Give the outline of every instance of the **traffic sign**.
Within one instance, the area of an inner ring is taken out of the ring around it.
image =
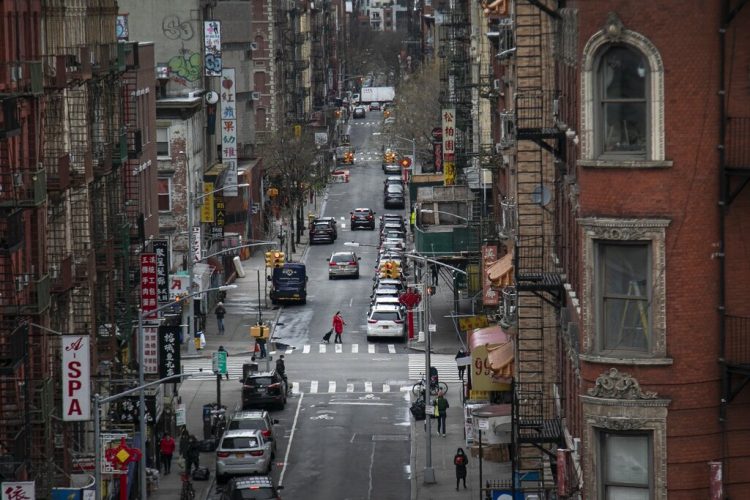
[[[213,372],[223,375],[227,374],[227,351],[218,351],[213,353],[212,360],[212,368]]]
[[[441,127],[436,127],[434,128],[433,128],[431,133],[432,137],[435,141],[442,141],[442,139],[443,131]]]

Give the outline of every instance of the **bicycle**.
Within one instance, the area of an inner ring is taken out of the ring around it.
[[[181,474],[182,486],[180,497],[180,500],[195,500],[195,491],[192,483],[190,480],[190,476],[189,472],[184,472]]]
[[[430,384],[430,395],[435,396],[440,392],[443,392],[443,394],[447,394],[448,390],[448,387],[446,383],[437,381],[436,377],[432,377]],[[413,385],[412,390],[412,394],[417,397],[421,396],[425,390],[425,378],[423,373],[420,372],[421,380]]]

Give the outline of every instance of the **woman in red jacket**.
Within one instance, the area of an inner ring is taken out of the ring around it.
[[[346,324],[340,314],[340,311],[337,311],[333,318],[332,324],[335,334],[335,339],[334,343],[343,343],[341,337],[342,332],[343,334],[343,328]]]
[[[175,448],[175,441],[167,431],[164,435],[160,441],[159,445],[161,457],[161,461],[164,466],[165,475],[170,474],[171,470],[171,466],[172,456],[174,452]]]

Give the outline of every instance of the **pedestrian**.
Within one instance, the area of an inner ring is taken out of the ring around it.
[[[256,347],[255,351],[259,353],[258,359],[262,359],[266,358],[267,353],[266,350],[266,340],[263,338],[258,337],[257,339],[256,337]]]
[[[343,329],[346,324],[341,315],[339,310],[337,311],[334,316],[332,321],[332,325],[335,333],[335,339],[334,343],[343,343],[341,336],[343,332]]]
[[[226,309],[224,307],[223,302],[218,302],[218,303],[215,309],[215,314],[217,319],[218,327],[218,334],[222,336],[225,332],[224,318],[226,313]]]
[[[191,475],[194,465],[196,470],[198,469],[200,460],[200,453],[199,444],[196,437],[191,434],[189,438],[186,460],[186,473]]]
[[[439,391],[434,403],[434,409],[435,415],[438,420],[438,424],[437,428],[439,436],[441,433],[443,437],[446,437],[446,416],[447,410],[449,406],[448,400],[444,396],[443,391]]]
[[[172,457],[174,453],[176,445],[174,440],[172,436],[167,432],[165,432],[159,443],[160,454],[161,462],[164,466],[165,476],[171,473],[171,467]]]
[[[454,457],[454,462],[456,473],[456,490],[459,490],[459,483],[462,479],[463,483],[464,489],[467,489],[466,484],[467,466],[469,462],[467,457],[462,448],[458,448],[458,449]]]
[[[229,356],[228,352],[226,350],[223,345],[220,345],[218,349],[218,352],[225,352],[226,354],[227,359]],[[229,380],[228,364],[228,360],[227,362],[227,370],[225,376],[226,374],[226,380]]]
[[[455,357],[457,364],[460,358],[463,358],[467,356],[467,353],[462,349],[464,348],[459,348],[459,349]],[[459,377],[463,382],[466,365],[458,365],[458,371]]]
[[[433,263],[431,265],[431,269],[433,287],[438,285],[439,272],[439,268],[437,264]]]
[[[186,461],[187,459],[187,454],[189,446],[189,433],[187,430],[186,426],[182,426],[179,437],[179,449],[181,457]]]

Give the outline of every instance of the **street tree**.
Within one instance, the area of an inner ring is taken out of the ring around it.
[[[317,189],[325,179],[312,132],[300,126],[283,127],[273,135],[271,140],[260,147],[259,153],[263,160],[269,182],[277,189],[279,194],[273,202],[280,210],[283,225],[285,221],[290,229],[291,252],[295,251],[295,239],[297,244],[304,229],[303,208],[305,197],[313,190]]]

